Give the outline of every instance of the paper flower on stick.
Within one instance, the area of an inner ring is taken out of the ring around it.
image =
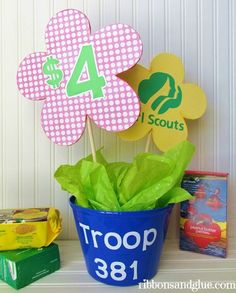
[[[49,22],[46,29],[45,37],[47,52],[32,53],[23,60],[19,67],[17,74],[18,87],[22,95],[31,100],[44,100],[41,118],[41,124],[47,136],[55,143],[61,145],[70,145],[76,142],[81,136],[85,128],[86,116],[90,117],[98,127],[115,132],[127,129],[137,120],[140,110],[139,100],[134,90],[124,81],[120,79],[116,75],[134,66],[138,61],[142,52],[142,44],[138,33],[128,25],[120,24],[109,25],[91,35],[89,21],[85,15],[77,10],[69,9],[57,13]]]
[[[149,70],[138,64],[126,72],[119,75],[123,80],[128,82],[134,89],[139,96],[141,101],[141,112],[138,121],[129,129],[118,134],[120,137],[127,140],[139,140],[151,131],[153,140],[156,146],[162,151],[166,151],[176,144],[187,139],[188,131],[185,119],[196,119],[202,116],[206,109],[206,98],[202,89],[194,84],[184,83],[184,67],[180,59],[174,55],[164,53],[157,56],[153,59]]]

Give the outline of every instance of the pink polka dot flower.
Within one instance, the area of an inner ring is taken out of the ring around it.
[[[57,13],[49,22],[46,29],[45,37],[47,51],[29,54],[21,63],[17,73],[17,84],[22,95],[31,100],[44,100],[41,117],[41,124],[47,136],[55,143],[61,145],[70,145],[78,141],[84,131],[87,116],[91,118],[97,126],[109,131],[116,132],[128,129],[137,120],[140,110],[139,100],[133,89],[124,81],[118,78],[117,74],[127,70],[136,64],[140,58],[142,51],[142,44],[138,33],[128,25],[120,24],[109,25],[91,35],[89,20],[84,14],[77,10],[69,9]]]

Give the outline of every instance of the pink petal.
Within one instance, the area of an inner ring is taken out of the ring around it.
[[[43,107],[41,115],[41,123],[44,130],[48,138],[58,145],[71,145],[78,141],[82,135],[84,131],[85,127],[85,120],[86,118],[85,111],[81,110],[81,106],[78,99],[61,99],[58,97],[57,101],[49,100],[45,101]]]
[[[83,13],[78,10],[74,9],[68,9],[59,12],[53,17],[51,19],[47,26],[45,37],[47,49],[48,52],[59,60],[61,66],[64,73],[64,76],[67,82],[69,76],[75,64],[80,51],[81,44],[88,43],[90,35],[90,24],[88,19]]]
[[[99,71],[108,76],[109,76],[123,72],[135,65],[139,60],[142,53],[142,43],[139,34],[131,27],[127,25],[123,24],[113,24],[105,27],[94,34],[90,38],[94,46],[96,54]]]
[[[139,99],[133,89],[124,81],[115,76],[113,76],[104,89],[104,98],[94,100],[91,105],[91,109],[87,113],[91,118],[97,125],[97,126],[107,130],[108,131],[116,132],[125,130],[132,126],[138,118],[140,111],[140,104]]]
[[[45,99],[49,96],[55,94],[55,90],[48,86],[46,82],[49,76],[44,75],[42,71],[43,65],[47,57],[47,53],[43,52],[36,52],[38,53],[33,53],[27,56],[21,63],[18,69],[17,74],[17,82],[18,88],[21,94],[25,97],[31,100],[41,100]]]

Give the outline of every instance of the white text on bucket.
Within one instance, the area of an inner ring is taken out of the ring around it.
[[[98,239],[99,239],[103,240],[106,247],[111,250],[115,250],[120,249],[122,245],[127,249],[133,249],[137,248],[141,243],[142,247],[142,251],[146,251],[148,247],[152,245],[155,241],[157,236],[157,231],[155,228],[151,228],[147,230],[144,230],[144,231],[143,235],[135,231],[126,232],[122,238],[118,233],[114,232],[109,232],[105,234],[102,233],[102,232],[91,229],[90,228],[89,226],[84,224],[80,222],[79,224],[83,231],[84,238],[86,244],[91,244],[89,240],[90,239],[92,239],[92,242],[95,248],[98,248]],[[131,245],[129,239],[131,238],[136,239],[134,240]],[[111,244],[111,238],[115,239],[115,244],[113,240]]]

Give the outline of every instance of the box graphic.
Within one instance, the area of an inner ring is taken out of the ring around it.
[[[226,257],[227,239],[227,175],[229,174],[223,173],[199,172],[193,171],[187,171],[182,181],[182,187],[192,194],[194,199],[181,203],[180,218],[180,249],[197,252],[210,255],[222,257]]]

